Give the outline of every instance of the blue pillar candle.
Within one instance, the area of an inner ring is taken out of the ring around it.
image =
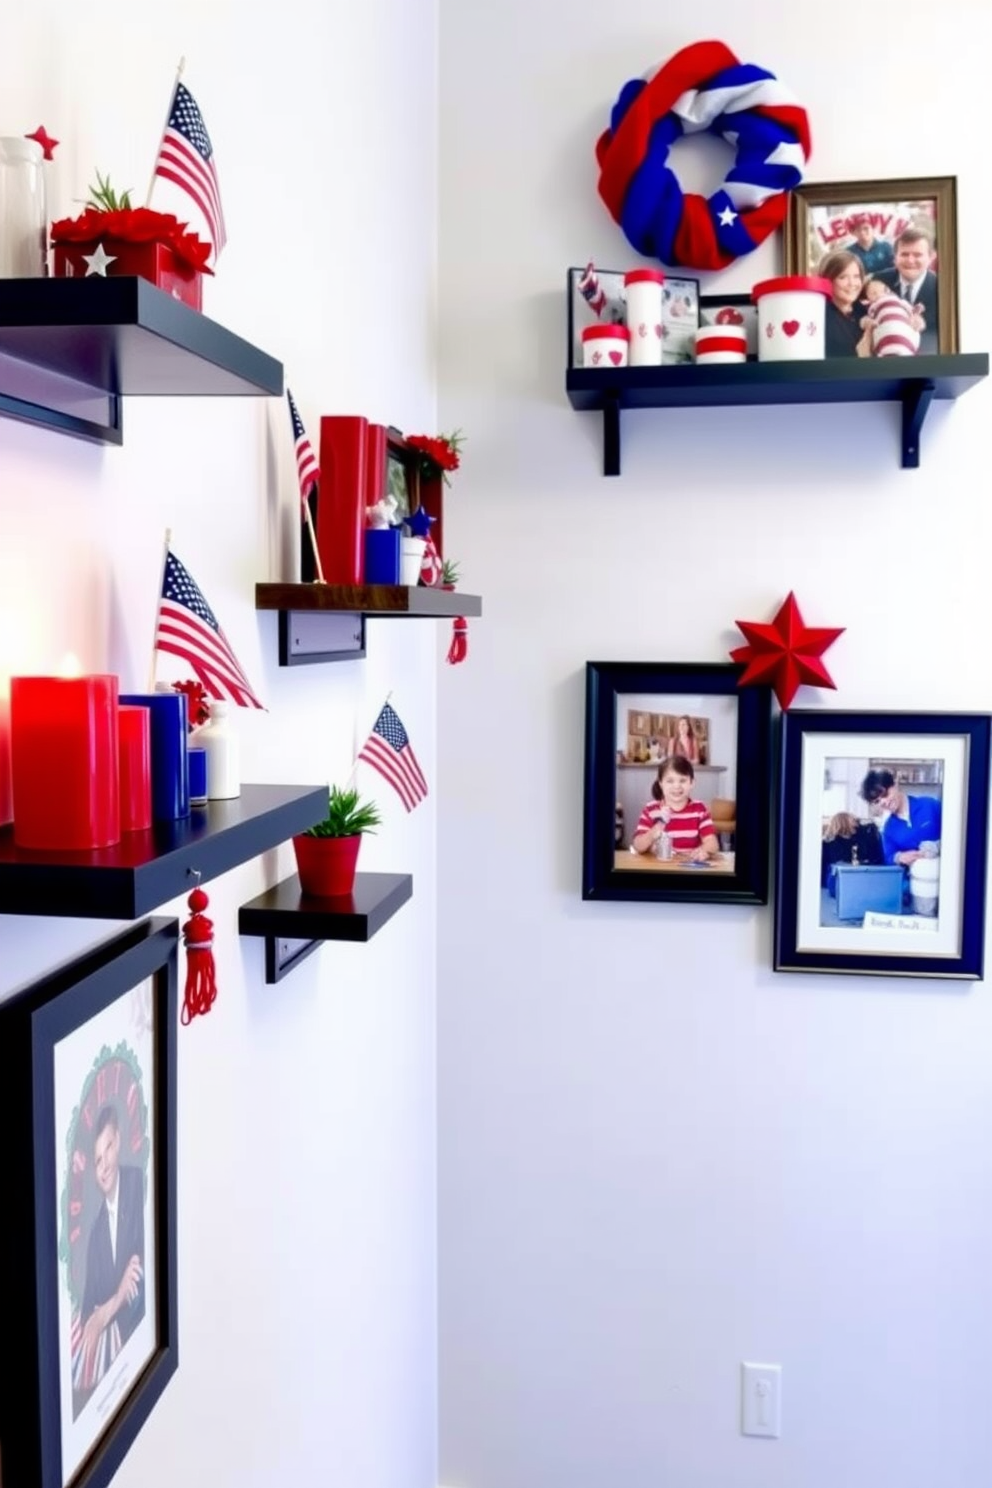
[[[186,695],[169,691],[150,694],[120,696],[119,703],[147,707],[150,711],[152,813],[154,821],[171,821],[190,815],[188,760],[187,700]]]
[[[191,806],[199,806],[206,805],[208,800],[207,787],[207,750],[201,746],[190,745],[188,749],[189,781],[189,797]]]
[[[400,528],[367,528],[364,533],[365,551],[365,584],[395,585],[399,584],[400,562]]]

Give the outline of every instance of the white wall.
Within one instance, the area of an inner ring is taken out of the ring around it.
[[[289,845],[210,884],[220,996],[208,1018],[180,1033],[180,1369],[117,1478],[122,1488],[340,1483],[356,1488],[436,1484],[434,1108],[435,814],[433,799],[410,816],[376,776],[359,778],[382,802],[386,826],[363,846],[363,867],[414,872],[414,901],[367,946],[327,946],[275,989],[263,985],[262,942],[238,939],[237,907],[293,868]],[[43,122],[62,142],[51,178],[53,215],[72,211],[99,169],[143,197],[180,54],[214,140],[230,236],[217,279],[206,284],[205,312],[281,359],[315,445],[321,412],[359,412],[409,428],[433,427],[436,182],[436,18],[432,3],[368,0],[364,5],[177,0],[166,7],[42,0],[5,11],[0,59],[0,133],[21,134]],[[254,582],[294,574],[287,551],[299,506],[285,401],[170,399],[126,402],[124,448],[104,450],[0,419],[0,673],[48,671],[72,648],[88,669],[115,669],[130,690],[145,685],[166,525],[270,710],[242,718],[246,779],[309,782],[341,778],[389,688],[432,783],[436,777],[434,687],[438,637],[433,625],[372,623],[367,662],[281,672],[276,663],[276,616],[255,614]],[[0,918],[1,984],[7,988],[110,927]]]
[[[438,741],[445,794],[439,830],[441,924],[439,1008],[441,1480],[453,1488],[642,1488],[876,1488],[971,1488],[992,1478],[986,1351],[992,1323],[992,1009],[985,986],[772,973],[770,908],[581,903],[583,664],[589,658],[720,661],[739,639],[734,617],[770,618],[793,586],[809,623],[848,626],[827,657],[838,691],[800,694],[800,706],[992,709],[985,641],[989,633],[988,384],[930,413],[919,472],[901,471],[894,406],[655,411],[625,417],[623,476],[601,478],[601,421],[571,411],[564,394],[564,268],[591,258],[612,269],[637,261],[597,198],[593,146],[622,83],[705,35],[778,72],[811,109],[817,180],[958,175],[963,350],[989,349],[992,325],[983,271],[992,229],[987,143],[967,110],[986,91],[992,13],[984,0],[868,1],[853,15],[808,6],[711,0],[691,13],[636,0],[620,8],[517,0],[492,8],[443,0],[441,15],[441,425],[459,422],[469,434],[447,539],[487,606],[467,664],[443,691]],[[743,1358],[784,1365],[784,1434],[778,1443],[740,1437],[738,1368]],[[644,588],[631,566],[681,540],[704,545],[707,572],[668,564],[664,585]],[[711,282],[739,291],[778,267],[779,247],[769,245]],[[714,187],[725,160],[714,146],[701,168],[681,150],[677,165],[688,188]]]

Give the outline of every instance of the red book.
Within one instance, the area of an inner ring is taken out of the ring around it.
[[[366,519],[368,419],[360,416],[322,416],[320,427],[320,487],[317,508],[317,541],[325,579],[329,584],[360,585],[364,582],[364,534]]]

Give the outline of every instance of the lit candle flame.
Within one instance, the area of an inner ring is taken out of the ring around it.
[[[69,652],[63,659],[59,671],[59,676],[64,679],[71,679],[80,677],[82,674],[82,668],[78,658],[73,652]]]

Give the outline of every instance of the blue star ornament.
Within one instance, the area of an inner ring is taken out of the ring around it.
[[[405,520],[413,537],[426,538],[429,534],[431,525],[437,518],[428,515],[422,505]]]

